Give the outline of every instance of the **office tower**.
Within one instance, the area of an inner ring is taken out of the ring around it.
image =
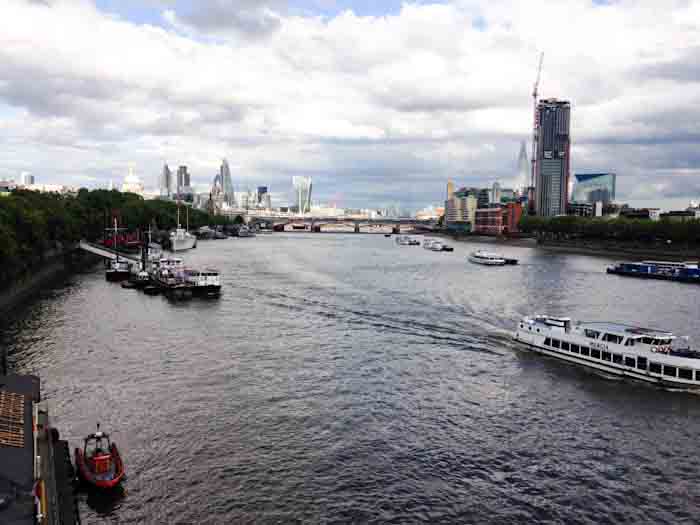
[[[177,175],[177,194],[180,195],[186,194],[190,192],[190,175],[187,169],[187,166],[183,165],[178,168]]]
[[[452,180],[448,180],[447,185],[447,192],[446,199],[449,200],[453,197],[454,191],[454,184]]]
[[[539,102],[537,107],[539,126],[539,135],[537,151],[535,190],[535,208],[537,215],[546,216],[554,216],[566,213],[570,167],[570,102],[553,99],[544,99]]]
[[[488,188],[478,189],[476,195],[478,206],[478,208],[488,208],[490,201],[490,191]]]
[[[498,182],[494,182],[492,187],[491,196],[491,202],[494,203],[500,203],[501,201],[501,197],[502,197],[500,184]]]
[[[598,202],[602,202],[604,206],[609,204],[615,200],[616,182],[616,173],[598,173],[594,174],[575,174],[574,179],[575,183],[571,202],[588,203],[592,204]]]
[[[160,189],[160,196],[165,198],[169,198],[172,194],[172,184],[173,180],[172,173],[167,164],[165,162],[163,169],[160,179],[159,187]]]
[[[20,176],[20,183],[24,186],[29,186],[35,184],[35,179],[33,175],[31,173],[27,172],[22,172]]]
[[[220,177],[224,199],[229,205],[233,205],[235,203],[235,199],[234,192],[229,166],[226,159],[223,159],[220,169]]]
[[[292,181],[295,193],[295,198],[299,213],[305,213],[310,211],[311,203],[312,184],[311,177],[294,176]]]

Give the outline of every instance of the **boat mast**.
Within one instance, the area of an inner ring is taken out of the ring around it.
[[[118,263],[119,259],[117,247],[117,219],[118,218],[114,217],[114,224],[113,245],[112,249],[113,248],[116,254],[116,262]]]

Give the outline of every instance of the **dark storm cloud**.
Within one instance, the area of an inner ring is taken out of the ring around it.
[[[202,33],[211,32],[221,34],[231,31],[247,38],[256,38],[263,37],[277,30],[281,24],[278,14],[285,8],[286,2],[279,0],[214,0],[207,2],[193,2],[193,6],[186,10],[176,10],[177,20]]]

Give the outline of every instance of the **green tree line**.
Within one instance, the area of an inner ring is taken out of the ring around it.
[[[700,245],[700,220],[689,220],[684,222],[662,221],[618,218],[614,219],[571,216],[551,217],[523,216],[519,225],[522,232],[535,234],[539,237],[560,240],[578,239],[620,241],[642,243],[681,243],[685,245]]]
[[[174,202],[159,200],[144,200],[140,195],[115,191],[82,189],[75,195],[65,195],[18,190],[0,198],[0,287],[6,285],[15,278],[39,265],[49,250],[81,239],[98,240],[104,237],[104,228],[112,225],[112,217],[118,217],[119,226],[130,229],[145,228],[153,224],[160,229],[174,228],[177,223],[177,206]],[[226,224],[227,218],[219,216],[212,216],[204,211],[189,209],[189,226],[194,229],[204,225]],[[180,223],[185,226],[185,208],[181,206]]]

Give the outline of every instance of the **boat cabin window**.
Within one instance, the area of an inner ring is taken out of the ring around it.
[[[661,374],[661,370],[662,366],[660,363],[651,362],[649,365],[649,371],[653,373]]]
[[[556,339],[552,339],[552,346],[555,348],[560,348],[560,341]]]
[[[648,369],[647,368],[647,359],[644,357],[637,357],[637,369],[644,370]]]
[[[613,354],[613,363],[620,364],[622,364],[623,360],[623,356],[619,354]]]
[[[600,333],[600,332],[593,330],[589,329],[585,329],[584,332],[587,338],[597,339],[599,337]]]
[[[671,344],[672,342],[673,341],[669,338],[663,338],[661,339],[657,339],[655,344],[662,345],[666,346]]]
[[[611,353],[606,351],[603,351],[602,354],[602,359],[606,361],[611,361]]]
[[[695,379],[696,381],[700,381],[700,370],[696,370],[695,373]]]
[[[567,351],[569,351],[569,343],[565,341],[562,341],[561,344],[561,349]]]
[[[625,366],[626,366],[634,368],[635,366],[635,359],[636,358],[627,356],[624,358],[625,362]]]
[[[544,342],[544,345],[547,346],[551,346],[551,339],[548,337],[547,337]]]
[[[664,367],[663,374],[667,376],[676,377],[676,366],[664,365]]]
[[[689,369],[682,368],[678,368],[678,377],[683,379],[692,380],[693,378],[693,371]]]
[[[613,343],[618,344],[622,342],[623,337],[622,336],[614,335],[616,334],[605,333],[603,337],[604,341]]]
[[[628,338],[625,342],[624,346],[634,346],[635,342],[635,339],[633,338]]]
[[[588,347],[582,346],[581,347],[580,352],[582,355],[589,356],[590,354],[590,350]]]
[[[591,354],[590,352],[591,357],[596,359],[600,359],[600,351],[596,349],[591,349]]]
[[[575,344],[571,344],[570,350],[572,353],[576,353],[578,354],[580,350],[579,349],[579,345]]]

